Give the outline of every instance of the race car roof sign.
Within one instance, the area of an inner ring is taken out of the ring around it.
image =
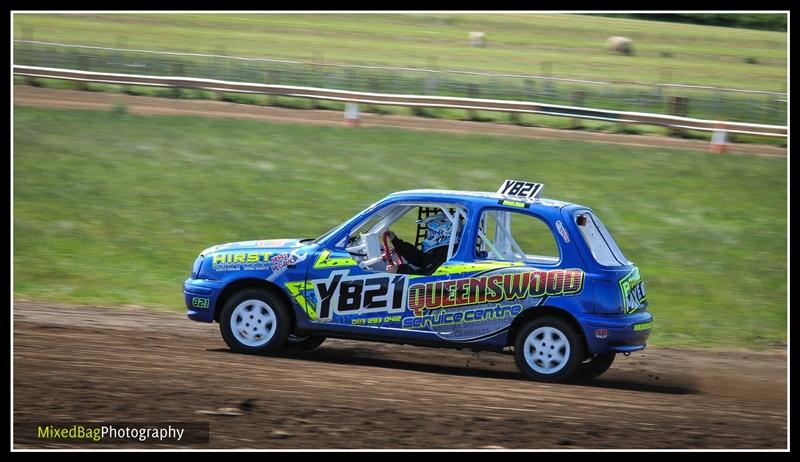
[[[501,185],[497,192],[499,194],[510,197],[523,198],[523,199],[532,200],[539,198],[544,185],[540,183],[536,183],[506,179]]]

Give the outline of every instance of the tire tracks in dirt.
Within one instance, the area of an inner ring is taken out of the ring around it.
[[[194,323],[181,314],[137,308],[105,308],[21,300],[14,303],[14,422],[49,421],[209,421],[212,448],[486,448],[785,448],[787,444],[786,349],[766,351],[650,348],[626,358],[620,357],[606,374],[587,384],[544,384],[524,380],[509,355],[329,339],[315,351],[292,357],[247,356],[229,352],[221,339],[217,325]],[[16,448],[44,447],[26,428],[16,427],[14,439]],[[230,408],[241,410],[227,415],[215,411]]]

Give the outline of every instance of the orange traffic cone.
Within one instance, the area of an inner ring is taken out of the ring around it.
[[[717,124],[712,134],[711,144],[710,145],[709,152],[719,154],[721,154],[727,151],[727,133],[725,130],[725,124]]]

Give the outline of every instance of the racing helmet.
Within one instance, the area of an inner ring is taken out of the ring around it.
[[[419,222],[426,225],[426,236],[422,243],[422,250],[427,253],[429,251],[440,247],[449,245],[452,232],[452,221],[443,213],[439,213]],[[459,220],[458,230],[455,245],[457,246],[459,242],[462,228],[461,220]]]

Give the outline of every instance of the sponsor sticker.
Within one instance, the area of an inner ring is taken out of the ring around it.
[[[598,329],[595,329],[593,333],[596,338],[603,339],[607,338],[609,333],[608,329],[602,328]]]
[[[632,313],[641,308],[647,306],[647,300],[644,282],[641,277],[638,268],[634,268],[632,271],[620,279],[619,283],[624,306],[624,312],[627,314]]]
[[[227,253],[217,254],[212,257],[212,264],[213,270],[217,272],[230,271],[255,270],[268,270],[270,267],[270,258],[271,254],[267,252],[241,252],[237,253]]]
[[[257,241],[255,245],[257,248],[272,247],[281,247],[286,245],[293,240],[290,239],[275,239],[271,240],[261,240]]]
[[[497,202],[501,205],[520,208],[529,208],[531,203],[520,201],[508,200],[504,200],[502,199]]]
[[[297,261],[297,257],[290,253],[283,253],[274,256],[271,261],[272,269],[274,271],[278,271],[293,264]]]
[[[556,227],[558,232],[561,236],[565,243],[569,243],[570,242],[569,235],[563,224],[561,220],[557,220],[556,223]]]
[[[579,269],[556,269],[494,274],[482,276],[414,284],[409,288],[408,307],[415,315],[420,316],[425,309],[430,310],[459,306],[501,302],[533,297],[573,295],[582,291],[585,273]]]

